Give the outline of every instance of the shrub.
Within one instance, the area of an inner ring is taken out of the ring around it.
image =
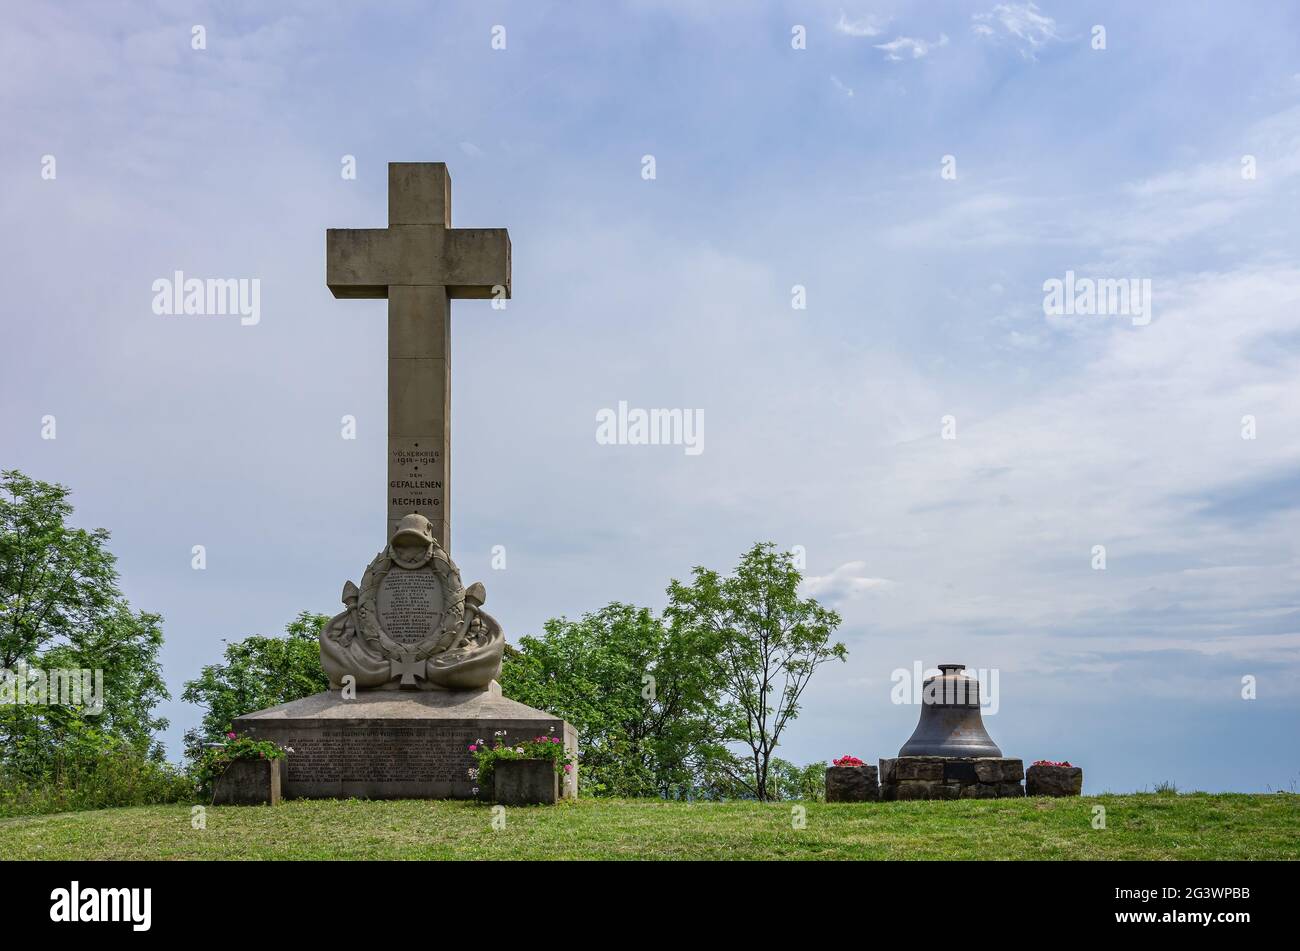
[[[170,803],[190,800],[194,794],[193,783],[185,773],[168,763],[153,759],[124,744],[104,751],[95,757],[64,763],[49,776],[37,778],[23,775],[11,770],[0,770],[0,817]]]
[[[801,767],[774,756],[771,762],[770,776],[771,780],[770,798],[782,800],[825,801],[825,774],[826,766],[824,762],[816,762]],[[737,798],[751,798],[752,795]]]

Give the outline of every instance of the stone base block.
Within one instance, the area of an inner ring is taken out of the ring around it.
[[[877,769],[873,764],[861,766],[832,766],[827,768],[825,780],[827,802],[848,802],[877,801],[880,797]]]
[[[899,757],[880,760],[880,799],[887,801],[974,798],[1004,798],[1025,796],[1021,781],[1024,777],[1023,762],[1018,759],[983,757]]]
[[[559,776],[552,760],[500,760],[492,767],[493,800],[498,803],[511,806],[534,805],[554,805],[560,797]]]
[[[1081,795],[1083,778],[1083,773],[1080,767],[1043,766],[1033,765],[1026,771],[1026,795],[1034,796],[1068,797]]]
[[[470,771],[477,765],[467,746],[479,742],[528,740],[540,735],[562,736],[567,750],[577,753],[576,731],[561,719],[503,697],[494,681],[486,689],[471,691],[430,690],[360,691],[353,700],[344,699],[340,691],[329,691],[237,718],[233,727],[238,734],[273,741],[292,750],[283,761],[282,789],[287,798],[477,798],[482,793]],[[576,773],[568,775],[562,785],[562,796],[577,797]]]
[[[213,783],[213,805],[278,805],[282,795],[282,760],[237,760],[229,764],[220,776],[215,777]]]

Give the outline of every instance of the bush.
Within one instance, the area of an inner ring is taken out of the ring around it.
[[[129,806],[149,805],[189,801],[194,795],[194,785],[185,773],[170,764],[153,759],[126,744],[102,751],[97,757],[62,764],[53,774],[43,778],[26,777],[11,770],[0,771],[0,817],[6,817]]]
[[[773,757],[769,774],[772,786],[769,792],[772,798],[782,800],[825,801],[825,779],[826,763],[818,762],[801,767],[784,760]]]

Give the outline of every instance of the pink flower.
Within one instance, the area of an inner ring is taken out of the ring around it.
[[[564,773],[571,773],[573,769],[573,765],[565,763],[564,768]]]
[[[472,744],[467,748],[471,752],[476,752],[477,750],[477,745],[473,744]]]
[[[227,738],[232,740],[236,739],[236,733],[232,731],[226,733]]]
[[[552,737],[551,740],[552,743],[560,743],[561,739],[558,737]]]

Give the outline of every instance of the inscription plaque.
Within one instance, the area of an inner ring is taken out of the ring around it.
[[[440,580],[432,569],[425,568],[409,571],[394,567],[384,578],[379,587],[377,602],[379,622],[384,632],[397,643],[406,646],[415,646],[434,636],[438,630],[445,608]]]
[[[441,529],[446,519],[446,477],[443,452],[437,447],[442,439],[432,435],[409,437],[390,435],[388,478],[388,532],[390,536],[403,516],[412,512],[422,514]]]

